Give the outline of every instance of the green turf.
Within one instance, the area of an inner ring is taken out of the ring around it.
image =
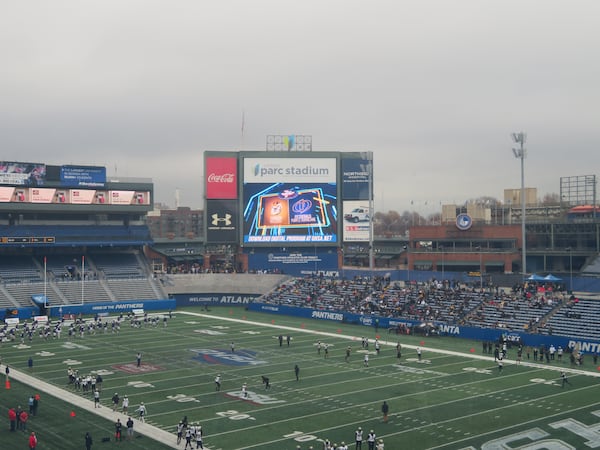
[[[448,449],[477,448],[512,435],[510,444],[494,443],[493,448],[514,448],[528,444],[535,448],[581,448],[600,441],[595,412],[600,410],[598,380],[595,367],[586,367],[588,374],[572,373],[569,378],[572,385],[561,388],[557,362],[534,367],[516,366],[507,361],[501,374],[492,360],[477,360],[468,356],[481,353],[481,343],[452,338],[399,337],[404,347],[401,361],[397,360],[394,346],[383,346],[380,356],[374,353],[373,342],[376,336],[396,343],[397,337],[381,330],[353,325],[248,312],[242,308],[212,308],[210,312],[192,308],[185,311],[213,316],[185,315],[178,311],[167,327],[133,329],[125,325],[119,335],[101,334],[72,341],[89,348],[63,348],[66,339],[45,342],[35,338],[31,349],[19,349],[5,343],[0,351],[4,361],[26,371],[27,357],[34,356],[35,375],[58,386],[65,387],[67,365],[79,368],[80,373],[104,370],[103,404],[110,407],[110,396],[115,391],[130,398],[132,411],[141,400],[148,406],[148,422],[171,432],[184,415],[203,426],[206,446],[213,450],[253,449],[274,450],[322,448],[321,439],[354,444],[354,429],[373,430],[385,440],[386,450],[439,448]],[[112,433],[112,424],[81,412],[74,419],[65,415],[74,407],[44,397],[40,416],[33,420],[43,436],[55,436],[59,431],[80,441],[53,446],[42,439],[38,448],[82,448],[84,432],[89,429],[94,436]],[[155,366],[158,370],[133,374],[124,372],[114,366],[134,363],[137,351],[143,352],[143,364]],[[16,386],[0,395],[3,406],[17,402],[25,403],[30,390]],[[230,358],[230,342],[235,342],[235,356],[252,363],[244,365],[214,364],[214,350]],[[369,366],[364,367],[360,336],[367,336],[371,342]],[[128,446],[141,444],[148,449],[165,447],[141,437]],[[316,341],[330,344],[329,358],[317,354]],[[383,423],[380,408],[385,399],[390,405],[390,421]],[[241,384],[248,383],[250,399],[239,399]],[[291,345],[279,346],[278,334],[292,336]],[[219,372],[223,379],[221,392],[215,392],[214,377]],[[411,345],[424,347],[423,361],[419,362]],[[272,387],[265,391],[260,376],[269,376]],[[458,351],[464,355],[439,354],[436,349]],[[294,364],[300,366],[300,381],[295,381]],[[346,346],[353,347],[349,361],[344,360]],[[112,444],[97,444],[94,448],[111,448]],[[1,438],[18,439],[6,431]],[[544,447],[543,441],[554,442],[554,447]],[[561,366],[568,370],[572,368],[566,360]],[[202,360],[197,353],[212,353]]]
[[[4,383],[0,396],[0,405],[3,416],[3,426],[0,432],[0,449],[28,449],[28,438],[31,431],[35,431],[38,438],[37,450],[51,449],[58,450],[85,449],[84,438],[86,431],[92,435],[94,443],[93,448],[110,449],[121,448],[125,443],[116,443],[113,437],[114,429],[113,423],[99,418],[95,415],[74,405],[68,404],[52,396],[42,393],[37,415],[29,419],[26,433],[22,431],[9,432],[7,415],[8,408],[21,406],[28,412],[27,399],[32,395],[39,392],[35,389],[13,380],[10,383],[10,389],[6,391]],[[166,447],[145,437],[138,437],[126,443],[128,448],[142,450],[140,449],[157,450]],[[103,437],[111,438],[110,442],[101,443]],[[2,353],[6,353],[6,348],[2,348]],[[5,378],[2,374],[3,384]]]

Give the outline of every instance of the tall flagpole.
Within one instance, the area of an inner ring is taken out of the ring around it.
[[[241,126],[241,149],[239,150],[243,150],[244,148],[244,141],[245,115],[245,111],[246,110],[242,109]]]

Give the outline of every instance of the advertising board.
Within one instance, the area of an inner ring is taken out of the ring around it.
[[[206,238],[208,243],[237,243],[238,237],[239,210],[236,200],[207,200],[206,231]]]
[[[343,240],[347,242],[365,241],[369,241],[369,229],[371,222],[370,220],[368,200],[363,200],[359,201],[343,201]]]
[[[10,162],[8,161],[0,161],[0,184],[5,184],[29,186],[39,186],[44,184],[46,176],[46,165],[38,163]]]
[[[369,196],[369,161],[365,159],[357,159],[343,158],[341,162],[342,178],[341,176],[342,188],[342,200],[368,200]]]
[[[205,162],[205,167],[206,181],[205,190],[207,199],[238,199],[237,188],[237,158],[233,157],[206,157]]]
[[[100,205],[104,204],[117,205],[150,205],[150,191],[139,191],[119,190],[105,191],[89,189],[64,189],[29,187],[0,187],[0,203],[26,203],[49,204],[51,203],[85,205],[96,204]]]
[[[243,206],[243,243],[308,243],[313,244],[324,243],[329,244],[337,242],[337,210],[336,158],[244,158]]]
[[[60,167],[60,180],[62,185],[66,187],[104,187],[106,182],[106,168],[98,166],[81,166],[65,165]]]

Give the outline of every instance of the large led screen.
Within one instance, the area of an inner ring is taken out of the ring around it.
[[[244,161],[243,214],[243,243],[338,243],[337,226],[338,221],[337,209],[336,158],[248,158]]]

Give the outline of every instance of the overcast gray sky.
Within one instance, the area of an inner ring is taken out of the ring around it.
[[[203,150],[264,150],[267,134],[312,134],[314,151],[374,151],[376,211],[415,209],[424,214],[438,211],[440,203],[461,202],[484,195],[502,199],[504,188],[520,188],[520,162],[512,154],[511,132],[527,131],[526,186],[538,188],[538,196],[559,192],[560,176],[597,175],[600,164],[600,1],[395,0],[212,0],[40,0],[3,2],[0,8],[0,159],[55,164],[106,165],[109,175],[152,177],[157,201],[175,206],[175,189],[179,189],[181,206],[202,207]],[[242,138],[242,110],[246,119]]]

